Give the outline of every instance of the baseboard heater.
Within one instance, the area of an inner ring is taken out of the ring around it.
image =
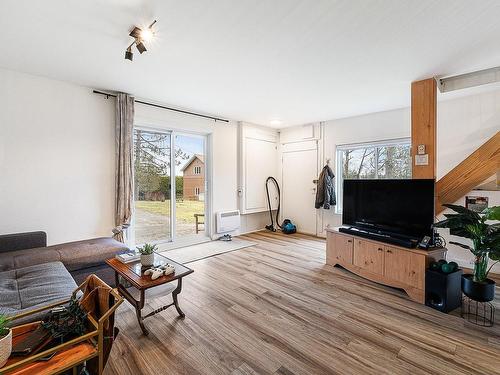
[[[226,233],[234,231],[240,228],[240,210],[233,210],[235,211],[230,211],[218,212],[216,215],[216,221],[217,233]]]

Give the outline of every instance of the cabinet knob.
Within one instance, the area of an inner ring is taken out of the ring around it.
[[[392,251],[388,249],[386,252],[388,253],[392,253]]]
[[[382,248],[378,248],[378,251],[381,252],[384,250]]]
[[[348,239],[350,240],[347,240],[348,243],[352,243],[352,240]]]

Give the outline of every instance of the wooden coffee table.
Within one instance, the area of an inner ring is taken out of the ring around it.
[[[128,263],[123,263],[114,257],[105,261],[115,272],[115,280],[116,286],[120,294],[130,303],[134,306],[139,324],[145,336],[149,334],[144,324],[145,319],[165,310],[171,306],[175,306],[178,313],[181,317],[185,316],[178,304],[178,296],[181,292],[182,288],[182,278],[194,272],[193,270],[160,254],[155,253],[155,258],[154,265],[159,266],[168,263],[175,267],[175,272],[167,276],[162,276],[153,281],[150,276],[143,275],[144,271],[151,267],[143,267],[139,261]],[[157,287],[174,281],[177,280],[177,286],[172,292],[172,296],[173,302],[157,309],[142,317],[142,310],[145,304],[146,290]],[[125,285],[124,281],[129,283],[131,285]]]

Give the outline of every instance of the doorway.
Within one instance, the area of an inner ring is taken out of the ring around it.
[[[134,214],[130,242],[132,246],[147,243],[178,243],[187,240],[194,243],[204,241],[208,234],[206,222],[207,172],[207,160],[206,156],[207,136],[135,127],[134,133]]]
[[[315,207],[316,184],[313,182],[317,179],[318,173],[318,150],[316,141],[307,141],[288,144],[284,144],[282,150],[282,194],[283,218],[290,218],[297,226],[297,231],[309,234],[316,235],[316,219],[317,215]]]

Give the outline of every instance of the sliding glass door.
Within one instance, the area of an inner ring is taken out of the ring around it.
[[[175,175],[176,188],[175,221],[175,238],[180,239],[190,237],[205,235],[205,200],[206,178],[205,137],[182,134],[177,134],[174,136],[175,152],[175,162],[176,166]]]
[[[135,209],[133,223],[133,238],[131,242],[136,245],[147,243],[163,243],[163,242],[201,239],[207,235],[205,228],[206,192],[206,181],[207,173],[205,152],[206,144],[206,137],[196,135],[154,130],[134,128],[134,197]]]
[[[172,213],[171,196],[171,183],[170,179],[171,173],[171,133],[153,131],[136,128],[134,132],[134,193],[135,209],[134,222],[135,244],[141,244],[151,242],[171,241],[172,237],[171,222]]]

